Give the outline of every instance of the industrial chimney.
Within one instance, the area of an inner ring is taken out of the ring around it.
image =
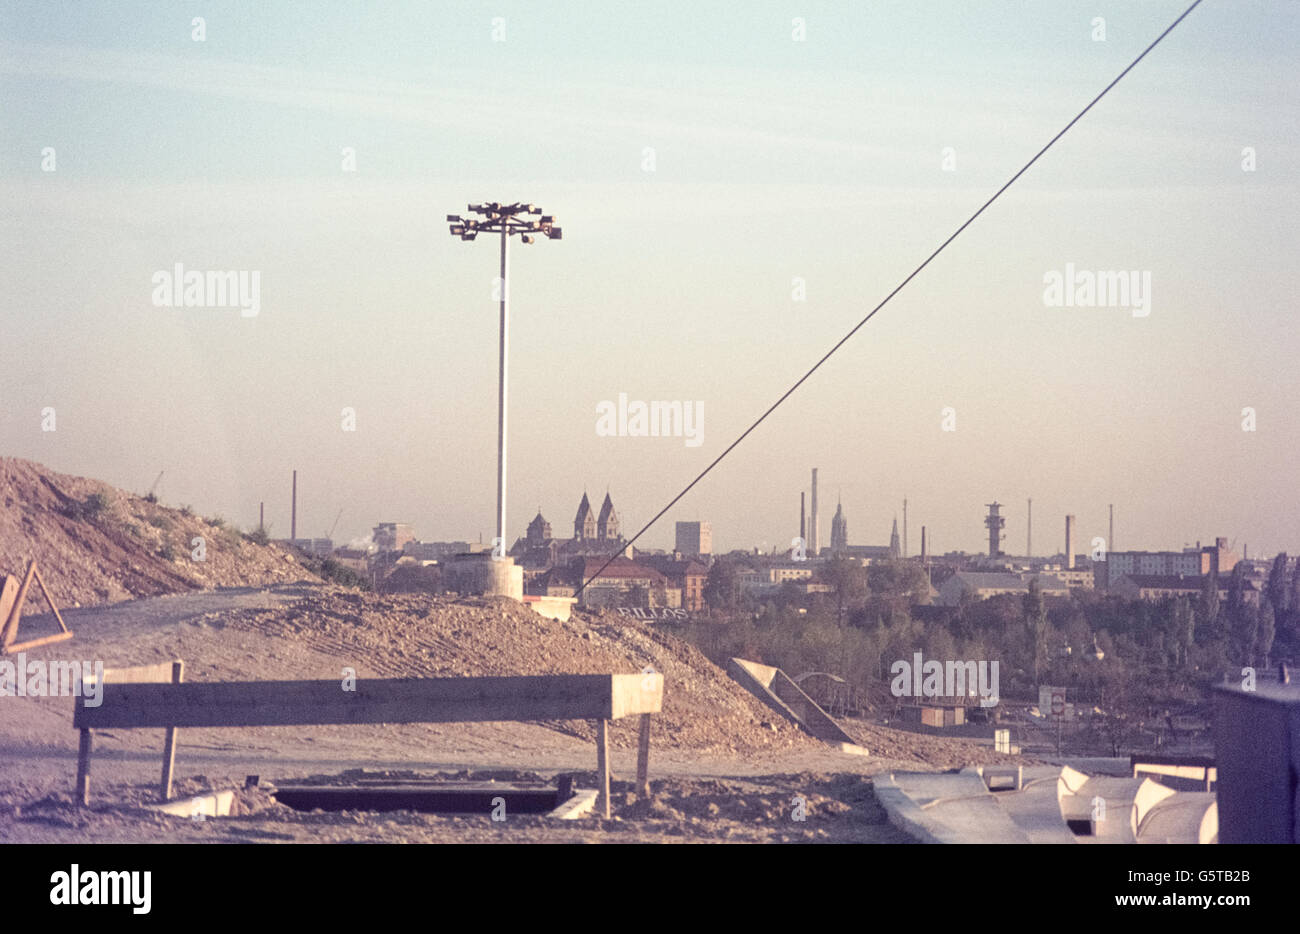
[[[1074,542],[1074,530],[1075,516],[1068,514],[1065,518],[1065,565],[1066,569],[1074,569],[1075,565]]]
[[[294,469],[292,479],[291,516],[291,533],[290,537],[291,541],[296,540],[296,499],[297,477],[297,471]]]
[[[812,468],[811,512],[808,541],[808,545],[810,557],[816,558],[819,554],[820,548],[818,521],[817,468]]]

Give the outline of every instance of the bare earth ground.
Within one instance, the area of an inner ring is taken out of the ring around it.
[[[632,724],[617,721],[611,729],[614,817],[562,822],[526,815],[454,817],[405,812],[298,812],[279,804],[262,788],[240,793],[239,816],[200,821],[159,815],[142,807],[157,800],[162,730],[97,731],[89,810],[72,807],[77,742],[71,698],[0,697],[0,842],[909,842],[888,824],[871,791],[870,776],[885,770],[938,770],[1006,759],[974,741],[923,736],[868,724],[849,724],[873,755],[847,755],[798,731],[740,688],[696,650],[641,621],[582,613],[565,623],[544,619],[518,604],[497,599],[370,594],[304,583],[171,595],[64,612],[75,639],[28,652],[28,659],[102,660],[108,668],[184,658],[187,681],[341,678],[342,667],[355,667],[358,677],[451,676],[657,670],[665,676],[665,709],[653,719],[650,800],[637,800],[626,781],[635,766]],[[594,787],[594,727],[585,722],[181,729],[176,796],[242,787],[248,774],[275,785],[366,768],[368,774],[518,780],[574,773],[580,787]],[[30,639],[54,628],[50,617],[24,617],[23,636]],[[796,794],[807,801],[807,821],[791,819]]]

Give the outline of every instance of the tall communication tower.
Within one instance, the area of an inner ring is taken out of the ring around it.
[[[1002,554],[1000,543],[1005,537],[1005,518],[999,514],[1000,504],[996,502],[986,505],[989,511],[984,521],[989,533],[989,557],[996,557]]]

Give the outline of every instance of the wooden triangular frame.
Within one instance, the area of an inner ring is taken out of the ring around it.
[[[27,571],[20,585],[11,575],[6,575],[0,589],[0,618],[3,622],[0,626],[0,655],[12,653],[27,649],[71,639],[73,635],[64,622],[37,568],[36,560],[32,558]],[[59,625],[62,632],[16,644],[20,618],[29,587],[34,578]]]

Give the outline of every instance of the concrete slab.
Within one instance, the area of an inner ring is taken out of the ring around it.
[[[598,789],[576,790],[574,794],[568,801],[562,803],[549,813],[548,817],[560,820],[573,820],[590,815],[595,809],[598,796]]]
[[[1212,844],[1218,841],[1218,807],[1215,792],[1179,792],[1160,801],[1150,808],[1138,828],[1137,839],[1138,844]]]
[[[957,773],[894,773],[888,776],[877,776],[874,781],[877,797],[893,824],[922,842],[931,843],[988,843],[1021,844],[1032,842],[1029,835],[1018,827],[1003,810],[994,795],[988,791],[980,774],[973,768]]]
[[[757,697],[793,723],[815,737],[836,745],[856,745],[855,739],[850,735],[790,678],[781,669],[734,657],[729,660],[727,671],[730,676]]]
[[[172,816],[194,819],[210,817],[225,817],[231,814],[234,798],[234,791],[223,791],[178,800],[159,805],[148,805],[149,809]]]

